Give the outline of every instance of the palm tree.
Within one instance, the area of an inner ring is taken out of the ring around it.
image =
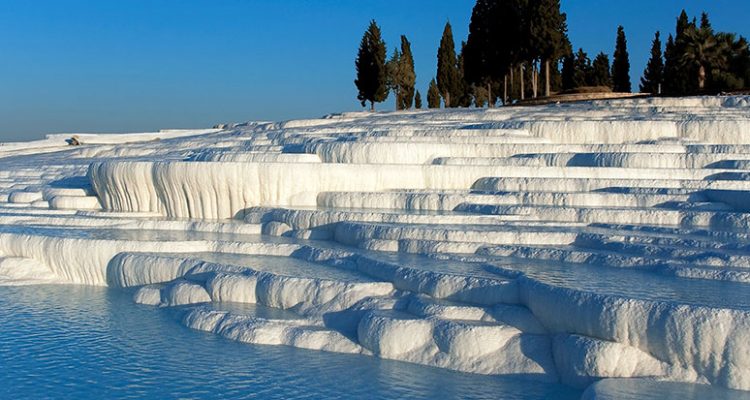
[[[721,69],[715,67],[710,71],[712,76],[711,89],[722,90],[720,91],[740,89],[747,86],[750,82],[750,48],[746,39],[742,37],[737,38],[736,34],[730,33],[716,33],[716,39],[723,47],[726,63],[725,68]]]
[[[710,68],[714,69],[718,68],[722,69],[726,68],[728,61],[726,55],[727,45],[726,41],[719,41],[711,32],[706,29],[697,29],[693,27],[685,32],[685,50],[680,59],[680,63],[683,68],[694,68],[697,73],[697,79],[699,92],[705,89],[707,77],[707,70]]]

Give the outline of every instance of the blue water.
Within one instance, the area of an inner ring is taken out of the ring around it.
[[[344,399],[407,398],[577,399],[581,394],[564,386],[519,380],[511,378],[466,374],[370,357],[326,353],[279,346],[262,346],[242,344],[186,328],[178,322],[183,309],[161,309],[133,304],[128,293],[112,289],[72,286],[37,286],[33,287],[0,287],[0,399],[54,398],[59,399],[114,398],[268,398],[289,399],[340,398]]]

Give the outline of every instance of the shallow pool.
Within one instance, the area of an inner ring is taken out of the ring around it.
[[[189,330],[178,322],[183,309],[161,309],[133,304],[128,293],[112,289],[76,286],[33,286],[29,287],[0,287],[0,398],[240,398],[490,398],[513,399],[578,399],[581,393],[567,387],[504,377],[473,375],[369,357],[319,352],[279,346],[248,345],[226,340],[216,335]]]

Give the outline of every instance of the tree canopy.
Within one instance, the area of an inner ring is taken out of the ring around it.
[[[427,96],[428,108],[440,108],[441,96],[436,82],[434,77],[430,82],[428,89]]]
[[[414,69],[414,62],[411,50],[411,46],[406,36],[402,35],[400,49],[395,49],[391,58],[388,62],[386,66],[388,78],[388,88],[394,92],[396,99],[396,106],[397,110],[403,110],[411,108],[414,99],[416,75]]]
[[[544,95],[551,95],[553,91],[570,90],[585,86],[608,87],[617,92],[628,92],[632,90],[627,38],[623,27],[618,25],[614,52],[610,55],[600,52],[592,61],[582,48],[574,53],[567,32],[567,17],[561,10],[561,0],[476,0],[472,11],[467,42],[462,42],[457,52],[450,22],[445,23],[437,53],[437,72],[429,87],[426,98],[428,107],[446,107],[493,106],[499,97],[505,103],[523,99],[528,95],[537,96],[542,80]],[[663,42],[661,32],[656,32],[652,41],[650,58],[641,78],[639,88],[641,92],[670,95],[716,93],[750,87],[750,46],[744,37],[714,29],[708,14],[702,13],[699,19],[691,18],[683,9],[676,21],[675,31]],[[405,36],[401,36],[400,47],[393,50],[391,58],[386,62],[386,47],[377,24],[373,19],[363,37],[356,60],[358,99],[364,107],[368,101],[372,109],[387,98],[389,91],[394,93],[396,108],[400,110],[411,108],[415,101],[416,78],[411,45]]]
[[[610,64],[609,57],[604,53],[599,53],[592,62],[591,73],[587,81],[589,86],[612,87],[612,77],[610,73]]]
[[[357,77],[355,81],[358,91],[358,99],[364,107],[369,100],[372,110],[376,109],[374,103],[384,101],[388,95],[386,64],[386,46],[381,36],[381,31],[375,20],[372,20],[367,30],[363,36],[355,63],[357,73]]]
[[[652,44],[651,55],[643,74],[640,85],[640,92],[659,94],[661,93],[661,86],[663,82],[664,70],[664,64],[662,54],[662,44],[660,38],[660,32],[656,31]]]
[[[670,34],[664,53],[665,60],[663,81],[664,93],[671,95],[681,95],[715,93],[747,87],[750,83],[750,48],[746,39],[735,34],[715,31],[706,13],[702,13],[699,26],[695,20],[690,20],[684,9],[677,20],[674,39]]]
[[[612,70],[613,90],[616,92],[631,92],[632,89],[630,77],[630,66],[629,55],[627,49],[627,42],[623,26],[618,26],[615,51],[612,66]]]
[[[437,87],[444,101],[446,107],[456,107],[458,98],[461,96],[461,81],[451,25],[447,22],[444,29],[437,55]]]

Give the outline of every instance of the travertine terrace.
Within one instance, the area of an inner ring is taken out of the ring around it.
[[[663,381],[710,384],[716,387],[750,391],[750,97],[697,97],[681,99],[638,99],[482,110],[443,110],[388,113],[351,113],[278,123],[253,122],[209,130],[120,135],[79,135],[81,146],[67,146],[62,135],[41,141],[0,146],[0,282],[6,284],[67,283],[108,286],[131,291],[135,302],[161,307],[183,306],[186,326],[244,342],[363,354],[474,373],[510,375],[586,388],[591,396],[620,382]],[[215,306],[228,301],[286,310],[286,318],[274,319]]]

